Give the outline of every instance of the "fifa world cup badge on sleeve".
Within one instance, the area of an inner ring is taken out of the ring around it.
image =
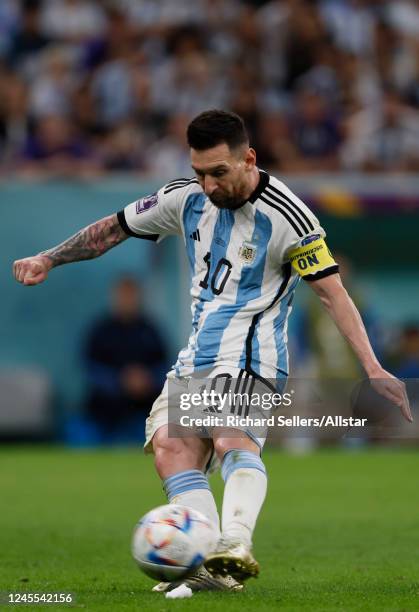
[[[139,214],[144,212],[155,206],[158,202],[158,196],[157,192],[152,194],[138,200],[135,205],[136,213]]]
[[[336,265],[336,263],[323,238],[318,235],[307,237],[303,242],[302,245],[290,251],[289,255],[289,259],[293,268],[303,277],[315,274]]]

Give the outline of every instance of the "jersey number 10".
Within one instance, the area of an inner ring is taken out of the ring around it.
[[[232,265],[230,261],[223,257],[219,260],[210,280],[211,289],[215,295],[220,295],[222,292],[231,273]],[[211,253],[207,252],[203,259],[207,266],[207,271],[204,279],[200,282],[200,286],[205,289],[207,289],[210,276],[211,258]]]

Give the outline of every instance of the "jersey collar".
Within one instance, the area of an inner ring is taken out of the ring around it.
[[[247,200],[251,203],[254,203],[265,189],[269,183],[269,178],[270,180],[269,174],[262,170],[258,169],[259,173],[259,181],[255,189]]]

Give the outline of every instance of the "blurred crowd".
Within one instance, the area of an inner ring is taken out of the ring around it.
[[[0,0],[0,176],[39,177],[95,177],[111,172],[132,172],[164,178],[191,174],[184,132],[189,120],[203,109],[218,107],[234,110],[245,118],[262,167],[280,172],[379,171],[383,172],[418,171],[419,163],[419,0],[182,0]]]

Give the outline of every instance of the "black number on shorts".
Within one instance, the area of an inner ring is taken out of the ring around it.
[[[211,289],[215,295],[220,295],[224,289],[227,281],[231,273],[232,265],[230,261],[223,257],[218,262],[211,279]],[[207,265],[207,271],[204,279],[200,282],[200,286],[205,289],[207,289],[210,272],[211,258],[211,253],[208,251],[204,258],[204,261]]]

